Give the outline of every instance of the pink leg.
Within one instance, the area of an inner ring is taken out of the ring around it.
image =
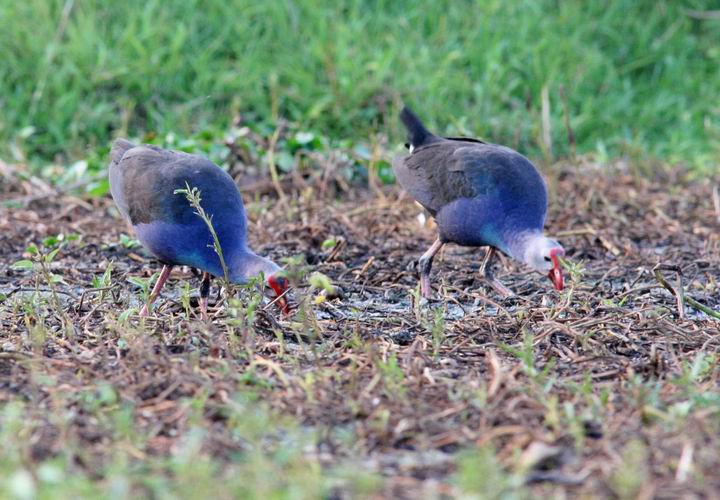
[[[419,259],[418,263],[420,275],[421,293],[424,298],[429,299],[431,295],[430,274],[433,259],[436,253],[441,249],[444,244],[439,238],[432,245]]]
[[[481,265],[480,271],[487,282],[494,289],[504,298],[513,297],[515,294],[498,280],[492,273],[491,262],[496,252],[495,247],[489,247]]]
[[[159,276],[151,293],[147,303],[144,305],[139,314],[141,316],[147,316],[149,312],[148,305],[149,303],[150,307],[160,293],[161,290],[168,278],[173,267],[169,265],[164,265]]]

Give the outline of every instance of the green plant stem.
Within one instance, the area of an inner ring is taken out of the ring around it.
[[[184,194],[197,215],[204,221],[208,228],[213,239],[213,248],[219,258],[223,272],[226,289],[232,295],[232,284],[229,277],[229,272],[223,254],[219,239],[212,223],[212,217],[207,214],[201,205],[201,192],[197,187],[192,187],[192,189],[186,181],[186,188],[175,190],[174,194]]]

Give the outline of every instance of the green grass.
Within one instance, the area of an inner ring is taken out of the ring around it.
[[[120,399],[121,388],[101,383],[99,392],[90,391],[73,396],[56,398],[55,403],[62,405],[78,404],[97,421],[112,452],[100,461],[86,443],[82,443],[71,433],[59,453],[36,464],[23,463],[22,457],[32,456],[32,446],[19,436],[48,424],[24,405],[16,403],[6,405],[0,412],[4,445],[0,455],[0,497],[5,498],[124,498],[137,495],[144,498],[200,498],[208,494],[218,498],[319,498],[328,492],[335,482],[343,481],[342,470],[333,478],[322,475],[318,461],[304,456],[302,447],[314,445],[314,436],[290,421],[277,418],[255,402],[236,396],[219,410],[231,423],[238,448],[244,447],[244,454],[236,450],[229,463],[223,464],[204,449],[208,447],[210,428],[196,421],[182,434],[181,443],[170,457],[147,456],[141,450],[151,438],[135,426],[132,406]],[[192,413],[191,419],[198,421],[210,405],[201,398],[189,398],[181,403]],[[52,425],[56,425],[64,432],[70,428],[62,416],[51,416]],[[78,462],[97,460],[91,473],[78,467]],[[50,376],[45,382],[56,383]]]
[[[337,1],[251,2],[243,0],[135,0],[126,2],[30,0],[0,3],[0,143],[0,155],[35,163],[77,160],[115,136],[173,132],[182,136],[208,128],[225,130],[239,111],[248,123],[272,124],[281,116],[335,140],[367,141],[378,131],[399,142],[402,136],[395,115],[403,101],[414,105],[431,126],[445,132],[476,134],[538,156],[565,156],[573,152],[564,122],[566,112],[580,153],[597,153],[602,157],[624,155],[645,161],[648,156],[706,169],[720,149],[720,46],[720,21],[694,19],[685,9],[705,10],[718,7],[716,1],[690,0],[674,2],[619,0],[614,2],[514,1]],[[542,94],[547,89],[551,144],[542,140]],[[71,9],[63,23],[63,7]],[[561,87],[568,100],[564,107]]]

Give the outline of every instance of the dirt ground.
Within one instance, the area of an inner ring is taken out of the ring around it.
[[[415,302],[417,278],[413,263],[435,239],[431,223],[422,224],[420,208],[394,188],[366,189],[324,177],[286,182],[286,202],[279,202],[272,192],[245,196],[250,218],[250,239],[257,252],[271,257],[302,256],[298,272],[322,271],[342,290],[341,297],[323,299],[300,277],[295,293],[302,309],[295,319],[285,322],[272,307],[258,312],[248,326],[241,305],[229,311],[215,303],[211,325],[186,317],[181,288],[190,279],[193,309],[199,279],[188,270],[176,271],[158,302],[154,317],[142,324],[137,316],[121,314],[139,303],[140,293],[127,277],[148,277],[159,268],[140,248],[119,243],[129,228],[118,218],[110,199],[44,196],[42,187],[15,178],[0,185],[2,200],[35,196],[0,212],[0,358],[0,404],[22,399],[33,424],[27,432],[27,462],[38,463],[60,453],[69,440],[85,448],[75,465],[102,481],[102,467],[117,439],[67,395],[108,383],[133,407],[132,427],[148,439],[136,445],[137,458],[171,455],[186,428],[199,422],[207,431],[202,450],[222,463],[244,449],[219,409],[249,385],[270,408],[321,435],[311,453],[325,468],[346,462],[383,478],[374,495],[413,498],[423,495],[457,496],[484,480],[501,481],[473,462],[472,450],[492,449],[502,474],[521,479],[533,494],[669,497],[720,492],[720,370],[716,364],[720,342],[720,321],[678,300],[658,282],[657,272],[672,289],[720,312],[720,222],[709,181],[691,181],[676,173],[641,180],[618,166],[554,166],[548,233],[560,239],[576,268],[562,293],[554,292],[548,280],[505,259],[496,264],[496,275],[519,296],[504,300],[484,284],[477,273],[484,250],[448,246],[435,260],[432,277],[437,298],[428,304]],[[30,257],[25,248],[57,234],[81,236],[66,243],[44,272],[11,269],[11,263]],[[92,278],[101,276],[112,260],[112,281],[105,289],[92,291]],[[183,402],[201,395],[207,404],[197,418]],[[49,414],[75,409],[62,433]],[[44,310],[26,305],[33,294],[46,298]],[[52,376],[56,384],[38,384],[37,372]],[[50,288],[49,272],[62,278]]]

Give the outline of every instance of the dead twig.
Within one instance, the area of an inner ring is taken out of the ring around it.
[[[502,372],[503,374],[501,363],[494,349],[489,348],[487,353],[486,360],[489,370],[491,373],[491,380],[488,389],[488,399],[492,399],[497,393],[503,381]]]
[[[682,453],[676,469],[675,480],[679,483],[684,483],[688,478],[692,469],[694,448],[691,442],[686,442],[683,447]]]
[[[589,226],[585,228],[561,231],[554,233],[555,237],[559,238],[571,236],[592,235],[596,235],[597,233],[595,229]]]
[[[28,353],[17,351],[5,351],[0,353],[0,359],[26,360],[32,358],[32,355]]]
[[[96,293],[101,293],[107,291],[111,291],[117,287],[117,285],[110,286],[85,290],[82,293],[79,299],[79,302],[75,309],[76,309],[77,313],[81,311],[84,304],[85,296]]]
[[[684,303],[686,303],[695,309],[700,311],[711,317],[720,320],[720,312],[715,311],[692,298],[684,295],[684,291],[682,286],[678,286],[678,291],[664,278],[661,271],[664,270],[674,271],[680,273],[679,267],[667,265],[659,264],[653,268],[654,275],[659,284],[677,298],[679,312],[681,319],[684,315]]]

